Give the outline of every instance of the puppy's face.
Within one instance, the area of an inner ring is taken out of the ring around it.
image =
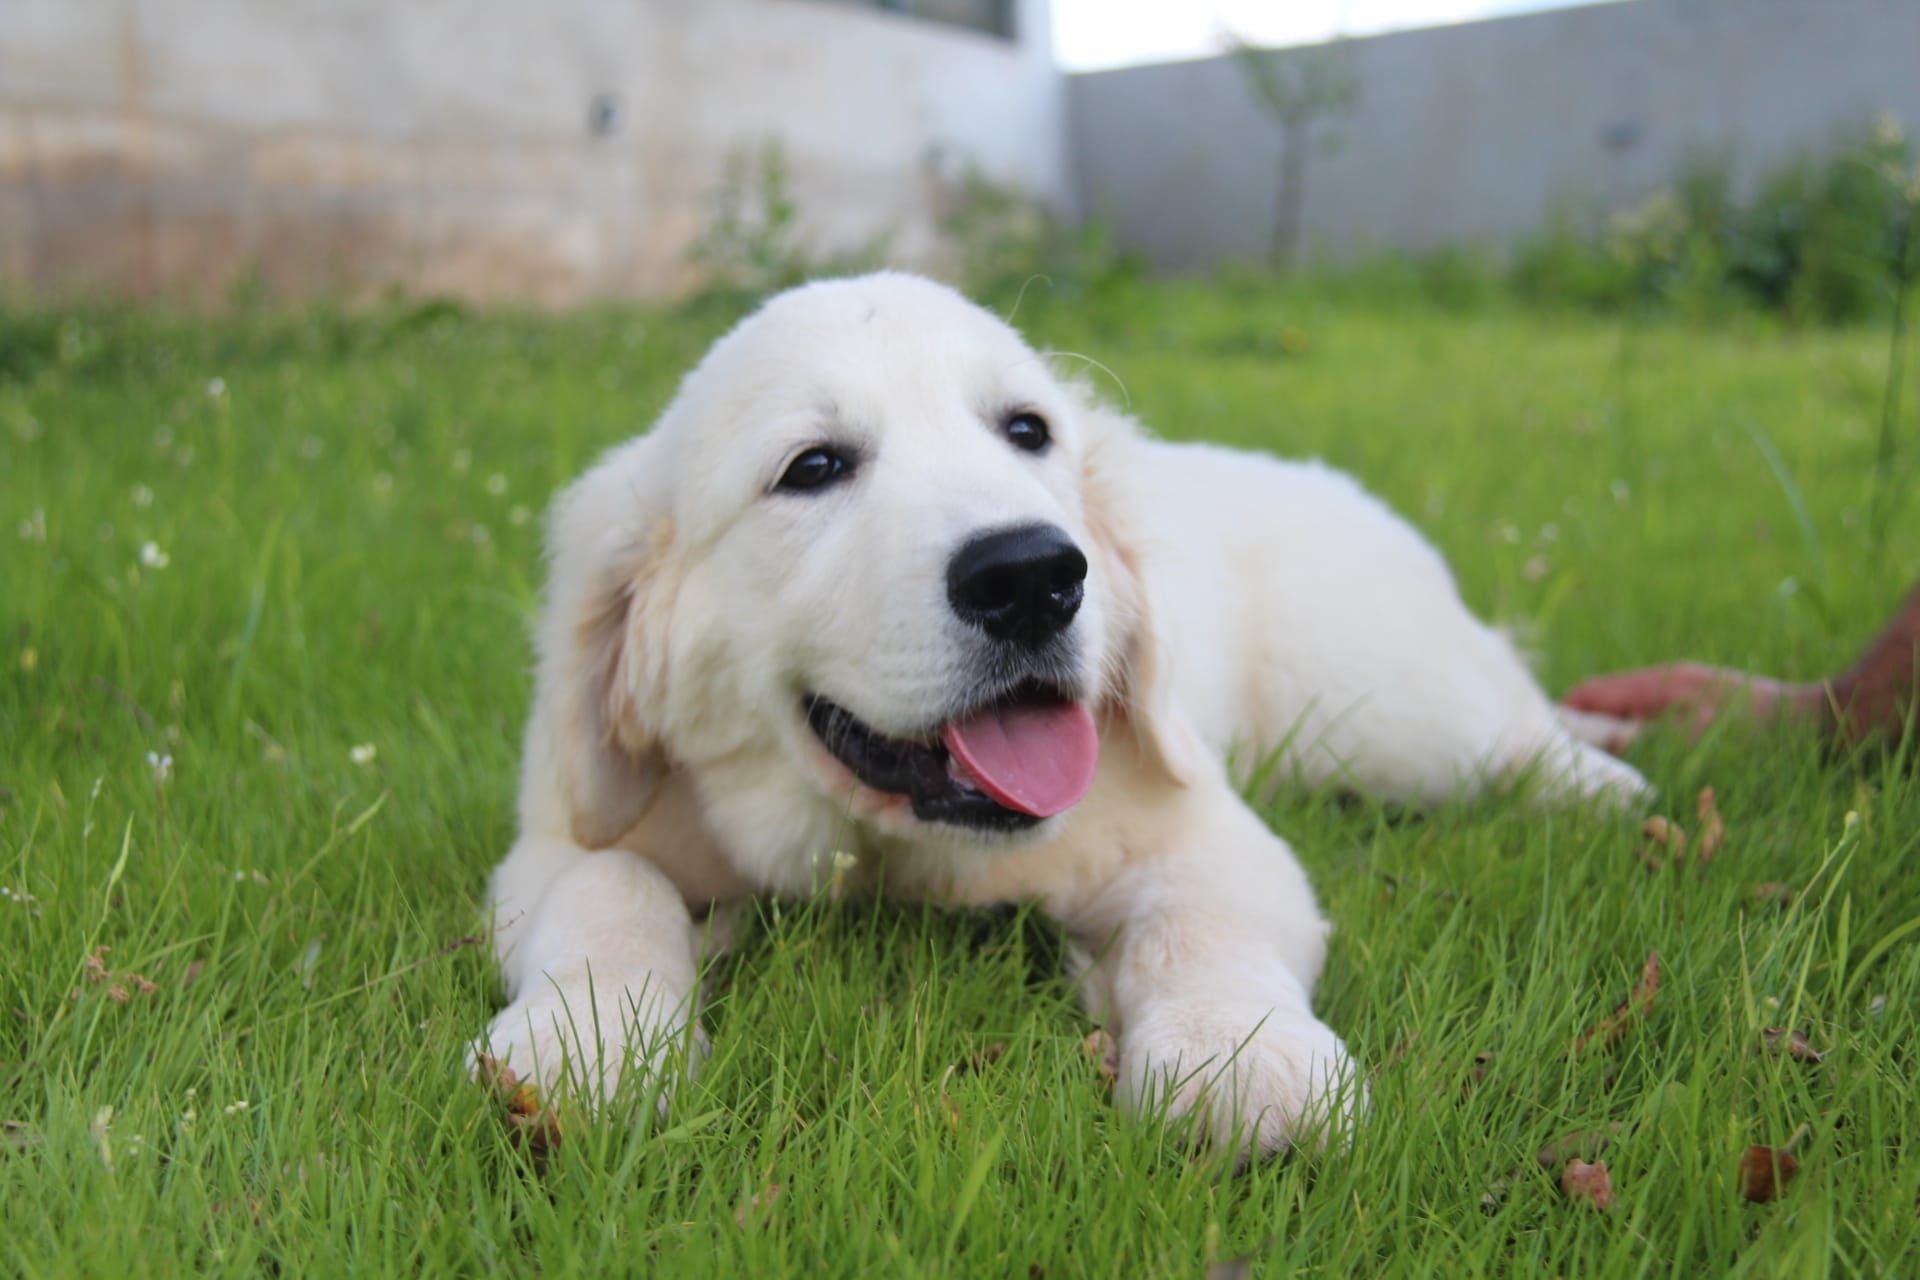
[[[834,809],[895,833],[985,839],[1031,830],[1075,804],[1092,780],[1098,749],[1092,712],[1115,659],[1104,559],[1093,544],[1081,493],[1086,429],[1077,401],[1010,328],[945,288],[909,277],[881,276],[813,286],[779,297],[714,347],[648,441],[650,484],[665,483],[677,564],[658,734],[668,754],[693,767],[728,769],[735,790],[752,771],[783,773]]]

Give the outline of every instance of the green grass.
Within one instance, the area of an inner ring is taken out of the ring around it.
[[[1319,1007],[1375,1072],[1372,1119],[1349,1154],[1279,1160],[1237,1175],[1118,1115],[1081,1044],[1090,1029],[1058,974],[1058,939],[1029,915],[955,916],[868,903],[767,903],[743,948],[714,974],[713,1061],[658,1125],[571,1125],[544,1163],[514,1144],[499,1109],[462,1078],[462,1050],[499,1000],[486,949],[472,944],[485,874],[509,844],[541,504],[604,445],[644,426],[725,317],[644,310],[483,319],[435,308],[346,318],[9,312],[0,317],[0,910],[0,1271],[24,1275],[465,1271],[1181,1276],[1251,1253],[1256,1274],[1911,1275],[1920,1241],[1915,1015],[1920,999],[1920,792],[1904,755],[1833,756],[1804,738],[1656,736],[1634,755],[1684,822],[1702,785],[1717,787],[1730,835],[1710,866],[1650,873],[1633,823],[1485,801],[1411,818],[1337,796],[1285,796],[1270,819],[1299,849],[1339,929]],[[1920,511],[1907,504],[1878,556],[1866,531],[1885,341],[1880,333],[1638,327],[1493,309],[1458,315],[1225,285],[1138,286],[1091,307],[1031,290],[1021,316],[1041,340],[1099,358],[1159,430],[1327,458],[1360,474],[1435,537],[1477,609],[1526,628],[1550,688],[1593,670],[1683,655],[1803,675],[1843,662],[1920,569]],[[1567,1132],[1607,1129],[1616,1205],[1603,1215],[1567,1202],[1533,1155]],[[1803,1171],[1778,1203],[1743,1203],[1733,1173],[1748,1143],[1781,1144],[1804,1122]],[[1665,966],[1656,1006],[1611,1052],[1567,1055],[1572,1040],[1624,998],[1650,949]],[[1797,1026],[1828,1054],[1817,1067],[1759,1052],[1762,1027]],[[151,980],[121,1003],[86,968],[96,946],[110,971]]]

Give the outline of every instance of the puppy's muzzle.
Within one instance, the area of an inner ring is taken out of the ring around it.
[[[1082,602],[1088,564],[1085,556],[1063,529],[1049,524],[1030,524],[976,535],[964,544],[948,563],[948,598],[956,615],[996,640],[1035,650],[1069,626]]]

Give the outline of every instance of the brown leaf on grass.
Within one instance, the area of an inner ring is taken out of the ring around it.
[[[1541,1169],[1549,1171],[1571,1159],[1583,1160],[1601,1155],[1608,1147],[1621,1126],[1616,1124],[1605,1130],[1582,1130],[1563,1135],[1540,1149],[1535,1158]]]
[[[1687,833],[1683,827],[1661,814],[1647,818],[1642,827],[1644,842],[1637,851],[1637,856],[1649,869],[1658,871],[1671,863],[1677,863],[1684,858],[1687,845]]]
[[[1657,951],[1650,951],[1633,992],[1605,1018],[1579,1036],[1572,1049],[1576,1055],[1598,1040],[1602,1049],[1610,1049],[1619,1042],[1636,1020],[1645,1018],[1652,1009],[1661,978],[1661,974]]]
[[[95,947],[83,961],[83,976],[86,983],[92,986],[105,985],[107,998],[115,1003],[127,1005],[134,990],[147,997],[158,992],[157,985],[138,972],[120,973],[114,972],[105,961],[112,948],[104,944]],[[76,988],[71,994],[77,999],[80,992]]]
[[[1749,895],[1757,902],[1767,903],[1788,904],[1795,894],[1790,886],[1777,882],[1767,882],[1753,886]]]
[[[1086,1036],[1083,1042],[1083,1050],[1094,1063],[1097,1071],[1103,1081],[1110,1087],[1117,1078],[1119,1059],[1117,1044],[1104,1028],[1097,1028]]]
[[[1748,1200],[1755,1203],[1765,1203],[1774,1200],[1798,1171],[1799,1162],[1789,1151],[1761,1145],[1752,1145],[1746,1149],[1739,1162],[1738,1176],[1741,1193]]]
[[[1743,1154],[1738,1165],[1738,1179],[1742,1195],[1751,1202],[1764,1203],[1776,1198],[1799,1170],[1799,1162],[1793,1153],[1811,1132],[1811,1125],[1802,1123],[1782,1148],[1773,1148],[1762,1145],[1749,1146]]]
[[[1526,1173],[1524,1167],[1514,1167],[1491,1182],[1481,1199],[1481,1208],[1488,1213],[1496,1210],[1505,1202],[1513,1187]]]
[[[1006,1054],[1007,1046],[1004,1042],[995,1042],[980,1049],[971,1050],[957,1066],[957,1073],[962,1074],[981,1071],[996,1064]]]
[[[1604,1161],[1588,1162],[1575,1158],[1568,1161],[1560,1176],[1560,1189],[1570,1200],[1583,1201],[1595,1210],[1606,1211],[1613,1203],[1614,1195],[1607,1167]]]
[[[734,1219],[737,1226],[744,1229],[750,1221],[775,1203],[784,1191],[783,1183],[770,1182],[735,1208]]]
[[[1783,1054],[1797,1061],[1816,1064],[1822,1061],[1824,1053],[1813,1048],[1804,1032],[1795,1029],[1776,1028],[1764,1028],[1761,1033],[1762,1045],[1765,1052],[1776,1056]]]
[[[1722,846],[1725,838],[1725,824],[1717,809],[1716,795],[1713,787],[1705,787],[1699,794],[1696,807],[1700,828],[1696,846],[1696,858],[1703,865],[1709,862]]]

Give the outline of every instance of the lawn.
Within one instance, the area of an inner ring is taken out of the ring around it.
[[[463,1051],[500,999],[478,914],[485,874],[509,845],[543,502],[606,445],[643,427],[727,318],[717,310],[616,309],[548,319],[394,307],[361,315],[0,312],[0,1205],[0,1270],[16,1275],[545,1273],[1083,1275],[1360,1275],[1913,1275],[1920,1249],[1920,1059],[1919,786],[1903,753],[1833,754],[1804,736],[1659,734],[1634,749],[1674,819],[1696,829],[1695,796],[1713,786],[1727,835],[1711,862],[1648,867],[1637,821],[1487,800],[1412,816],[1337,795],[1283,795],[1268,816],[1299,851],[1339,928],[1319,1008],[1372,1070],[1373,1114],[1350,1151],[1233,1171],[1114,1111],[1045,923],[1018,912],[959,917],[865,901],[764,903],[742,947],[711,974],[714,1058],[657,1124],[563,1124],[559,1146],[539,1155],[462,1071]],[[1361,475],[1438,541],[1476,609],[1522,629],[1552,690],[1592,671],[1682,655],[1806,676],[1846,661],[1920,570],[1920,503],[1905,504],[1876,552],[1870,522],[1885,334],[1558,317],[1491,304],[1465,312],[1219,282],[1122,287],[1096,301],[1030,290],[1019,319],[1039,341],[1097,358],[1096,376],[1162,432],[1326,458]],[[1743,1200],[1735,1172],[1748,1145],[1782,1146],[1802,1126],[1798,1175],[1771,1204]],[[1651,1009],[1630,1008],[1615,1044],[1569,1050],[1631,992],[1651,951],[1662,968]],[[1602,1213],[1559,1189],[1567,1156],[1604,1159],[1616,1202]],[[1762,1051],[1771,1027],[1802,1030],[1821,1061]],[[1909,388],[1903,448],[1920,436]]]

